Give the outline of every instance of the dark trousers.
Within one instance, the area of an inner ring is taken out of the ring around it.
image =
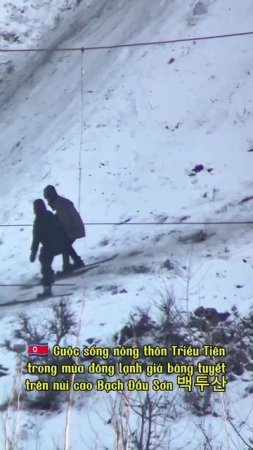
[[[43,247],[42,247],[40,252],[39,259],[41,266],[42,281],[42,285],[45,287],[50,286],[54,283],[54,272],[52,269],[52,263],[55,255],[53,254],[48,250]]]
[[[70,265],[70,261],[69,258],[71,257],[74,262],[75,263],[79,263],[81,259],[76,252],[72,246],[75,240],[68,240],[67,243],[65,252],[63,252],[63,268],[67,269],[66,268]]]

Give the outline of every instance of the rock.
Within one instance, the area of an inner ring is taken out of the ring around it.
[[[222,321],[224,321],[231,315],[228,312],[220,313],[214,308],[205,308],[202,306],[201,306],[194,311],[194,315],[200,318],[204,318],[213,326],[217,326],[218,323]]]
[[[168,270],[174,270],[175,267],[174,266],[168,258],[164,263],[162,267],[166,268]]]
[[[235,363],[232,367],[232,371],[235,375],[239,376],[243,374],[244,373],[244,369],[243,365],[239,363]]]
[[[201,164],[197,165],[196,165],[192,171],[196,173],[200,172],[200,171],[204,170],[204,166]]]
[[[120,333],[120,337],[119,342],[120,345],[123,345],[125,341],[126,341],[134,336],[133,329],[127,325],[123,327]]]
[[[207,6],[202,2],[200,1],[196,3],[193,9],[193,14],[194,16],[199,15],[203,15],[207,13]]]

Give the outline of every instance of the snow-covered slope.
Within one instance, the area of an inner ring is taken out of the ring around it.
[[[0,114],[1,146],[1,200],[0,223],[20,226],[0,228],[0,238],[2,254],[1,283],[21,283],[32,278],[39,270],[37,262],[32,267],[28,261],[32,227],[22,226],[33,222],[32,201],[41,196],[46,184],[55,184],[59,192],[78,204],[80,131],[83,125],[81,194],[81,214],[86,222],[127,222],[127,225],[87,225],[87,239],[76,243],[76,247],[88,263],[117,253],[118,257],[98,272],[91,272],[77,283],[76,290],[85,287],[89,320],[85,326],[84,336],[101,333],[98,323],[106,322],[102,335],[110,336],[136,304],[144,305],[156,297],[164,282],[172,284],[184,304],[186,286],[177,282],[177,276],[164,270],[164,262],[168,259],[179,265],[191,264],[194,275],[191,288],[190,309],[201,305],[227,310],[234,304],[239,305],[241,311],[246,312],[252,302],[252,274],[251,225],[187,225],[183,222],[236,221],[251,220],[251,202],[239,203],[246,197],[252,195],[252,103],[252,36],[225,39],[197,41],[165,45],[84,52],[84,123],[81,125],[81,52],[49,52],[38,54],[11,54],[11,64],[15,68],[5,81]],[[40,37],[39,45],[63,48],[127,43],[250,31],[253,6],[250,0],[203,1],[201,7],[190,1],[116,0],[81,1],[79,5],[62,2],[61,8],[72,7],[64,11],[58,10],[58,2],[53,2],[49,18],[42,7],[28,22],[19,16],[12,17],[8,30],[19,34],[22,44],[15,42],[11,46],[31,45]],[[1,302],[20,297],[20,291],[11,287],[1,289]],[[102,285],[116,285],[128,292],[113,296],[95,287]],[[167,220],[183,223],[177,226],[159,224]],[[130,225],[131,222],[155,222],[156,225]],[[201,163],[203,171],[194,174],[193,169]],[[42,36],[42,17],[48,32]],[[25,6],[27,15],[33,4]],[[25,32],[31,40],[22,40]],[[138,275],[138,266],[146,268]],[[97,315],[93,316],[93,304]]]
[[[250,203],[239,206],[238,202],[251,192],[251,114],[250,90],[252,65],[250,57],[252,42],[251,36],[163,46],[86,52],[84,56],[84,129],[82,157],[81,212],[87,222],[156,221],[166,218],[177,221],[186,216],[193,221],[214,221],[249,218]],[[2,170],[1,189],[10,195],[2,197],[1,223],[33,223],[32,200],[42,195],[43,186],[50,183],[59,186],[60,192],[78,202],[78,171],[81,119],[81,86],[80,73],[81,57],[79,51],[52,54],[1,112],[1,132],[2,140],[1,163]],[[73,11],[72,36],[60,44],[65,47],[96,45],[224,33],[250,29],[250,2],[245,10],[225,2],[221,8],[216,1],[207,6],[206,15],[193,16],[194,5],[184,2],[180,7],[174,2],[160,2],[155,4],[150,1],[147,7],[147,2],[116,2],[94,2],[91,7]],[[110,247],[100,250],[97,244],[106,237],[120,252],[125,246],[142,247],[145,240],[147,247],[159,234],[162,252],[185,252],[185,245],[177,246],[178,236],[197,230],[181,226],[174,231],[178,234],[168,235],[172,227],[145,226],[87,227],[87,237],[84,251],[88,259],[106,253]],[[22,279],[28,271],[37,269],[27,267],[27,258],[31,236],[31,228],[1,228],[1,238],[5,251],[3,277],[7,281]],[[215,236],[210,244],[215,253],[229,235],[231,244],[236,236],[238,240],[247,227],[236,225],[211,228]],[[149,249],[155,265],[159,265],[155,255],[160,252],[157,242]],[[196,164],[204,164],[204,170],[195,176],[189,176]],[[62,35],[71,34],[69,30],[61,29]],[[16,263],[13,271],[13,257]]]

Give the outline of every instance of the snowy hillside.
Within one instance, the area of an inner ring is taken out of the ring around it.
[[[252,305],[252,225],[226,223],[252,220],[251,201],[242,201],[252,195],[252,160],[253,156],[252,113],[253,36],[244,36],[164,45],[85,51],[83,56],[84,70],[83,125],[81,106],[81,51],[30,53],[0,53],[1,68],[1,155],[1,197],[0,224],[13,226],[0,227],[0,240],[2,255],[1,284],[18,284],[34,281],[39,272],[39,262],[30,265],[29,256],[33,218],[32,203],[35,198],[41,198],[44,186],[52,183],[61,194],[80,204],[80,212],[86,223],[87,238],[74,244],[87,263],[116,255],[110,262],[71,281],[75,286],[62,288],[64,292],[75,292],[70,303],[80,314],[80,300],[85,292],[85,311],[81,335],[82,341],[92,336],[109,342],[136,306],[145,307],[158,299],[165,287],[173,288],[180,307],[191,311],[200,306],[216,308],[219,312],[230,311],[234,304],[242,314],[248,314]],[[251,31],[253,8],[251,0],[217,0],[197,2],[165,0],[155,2],[151,0],[99,0],[75,2],[63,1],[25,2],[7,3],[1,12],[1,48],[58,47],[62,48],[95,46],[193,37]],[[218,448],[247,449],[234,436],[228,445],[224,424],[207,416],[205,426],[219,426],[219,434],[212,448],[201,445],[202,434],[194,431],[191,421],[189,434],[178,441],[172,449]],[[252,393],[245,399],[243,382],[236,380],[228,389],[228,400],[238,423],[252,424]],[[41,304],[31,303],[2,308],[3,339],[9,339],[15,323],[15,314],[23,310],[35,317],[47,316],[50,300]],[[57,449],[53,442],[60,446],[65,416],[59,414],[47,421],[37,419],[36,426],[43,427],[40,437],[46,441],[45,449]],[[1,288],[1,303],[29,299],[31,294],[12,286]],[[80,433],[80,411],[73,411],[71,449],[78,450],[82,448]],[[21,448],[38,448],[27,430],[27,423],[34,423],[32,417],[23,413],[21,431],[23,438]],[[113,448],[111,433],[103,426],[104,441],[93,448]],[[92,405],[85,409],[82,418],[86,425],[97,420]],[[81,128],[84,134],[81,149],[81,194],[79,199],[79,159]],[[191,419],[187,416],[175,423],[175,436]],[[191,225],[186,222],[227,222],[222,225]],[[0,379],[3,389],[11,383],[11,375]],[[10,366],[9,354],[2,354],[2,365]],[[168,261],[185,273],[168,269]],[[252,428],[246,431],[247,442],[252,436]],[[60,269],[61,259],[57,257],[54,267]],[[93,438],[92,433],[87,435],[88,449]],[[164,222],[178,222],[170,226]],[[252,381],[252,372],[246,376]]]

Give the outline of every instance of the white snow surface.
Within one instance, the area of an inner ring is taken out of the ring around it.
[[[86,263],[117,255],[115,259],[83,276],[70,281],[74,286],[62,288],[62,292],[72,292],[71,305],[78,314],[84,296],[85,310],[81,336],[83,344],[90,336],[109,342],[136,306],[144,307],[158,300],[165,287],[173,288],[180,306],[192,310],[199,306],[214,307],[223,312],[236,305],[242,314],[247,313],[252,305],[252,273],[253,261],[251,224],[188,225],[184,222],[252,221],[252,201],[240,203],[243,199],[252,195],[252,161],[253,157],[252,112],[253,36],[245,36],[152,46],[86,51],[83,56],[84,74],[81,73],[81,51],[18,53],[0,53],[0,68],[1,198],[0,225],[16,225],[0,228],[0,244],[2,259],[0,283],[17,284],[34,281],[39,273],[39,262],[29,263],[32,227],[33,219],[32,201],[43,196],[43,188],[48,184],[55,185],[59,193],[80,204],[80,212],[86,224],[87,237],[74,244]],[[55,48],[84,47],[193,37],[251,31],[253,8],[252,0],[203,0],[205,14],[194,15],[197,2],[169,0],[83,0],[79,2],[59,0],[38,2],[20,0],[5,3],[0,12],[0,48]],[[72,411],[71,449],[94,448],[114,449],[112,432],[106,424],[106,402],[101,394],[95,394],[84,407]],[[21,449],[35,450],[39,428],[44,450],[52,450],[62,446],[66,411],[60,414],[48,417],[20,412],[20,427]],[[1,308],[2,340],[10,338],[18,312],[25,311],[35,318],[48,317],[51,299],[40,303],[25,303],[36,291],[24,291],[12,286],[1,288],[1,303],[17,300],[25,302]],[[172,449],[185,448],[192,450],[203,447],[203,434],[198,431],[188,414],[173,424]],[[229,386],[225,395],[237,423],[253,423],[252,408],[252,394],[245,398],[243,382],[235,381]],[[231,428],[233,439],[228,443],[224,420],[207,416],[202,422],[216,430],[214,448],[247,449]],[[178,267],[191,266],[189,305],[186,301],[187,279],[163,267],[168,258]],[[0,378],[2,401],[11,386],[12,379],[11,375]],[[1,349],[1,363],[14,372],[15,360]],[[209,237],[202,242],[192,243],[190,236],[202,229]],[[81,128],[83,132],[81,151],[81,195],[79,199],[79,159]],[[204,170],[191,177],[192,169],[202,163]],[[110,285],[127,292],[112,295]],[[95,444],[93,428],[104,438]],[[135,267],[145,266],[147,273],[136,273]],[[241,430],[247,441],[251,435],[248,428]],[[60,269],[61,259],[56,257],[54,269]],[[0,433],[0,448],[4,448],[4,434]],[[93,225],[99,223],[126,223],[121,225]],[[81,89],[83,79],[83,124]],[[166,225],[165,221],[182,223],[178,225]]]

